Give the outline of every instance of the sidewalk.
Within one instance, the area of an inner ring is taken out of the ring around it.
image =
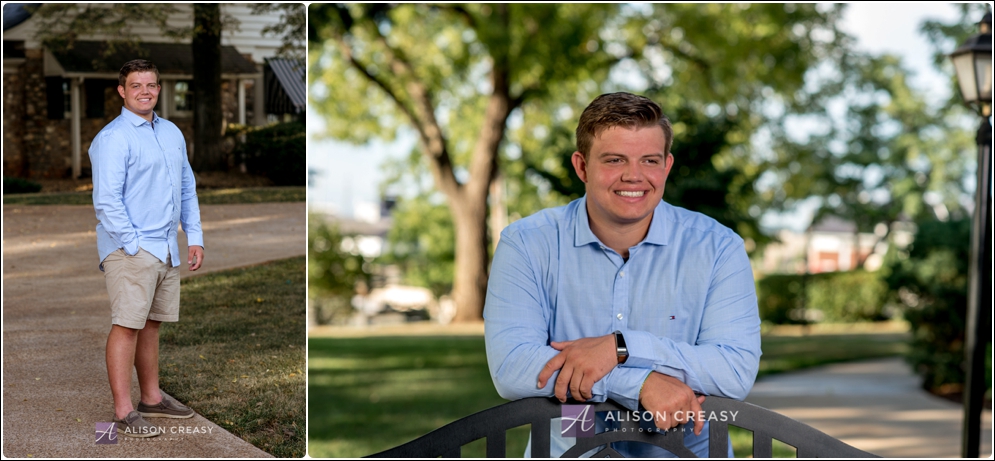
[[[918,379],[900,357],[832,365],[767,377],[758,381],[745,401],[764,407],[802,422],[860,449],[887,458],[903,457],[926,458],[960,456],[960,449],[963,406],[934,396],[920,389]],[[988,457],[992,452],[992,411],[984,410],[981,454]]]
[[[90,206],[3,206],[3,456],[8,457],[108,457],[132,458],[165,457],[265,457],[269,455],[198,415],[186,420],[151,419],[154,424],[166,427],[166,435],[149,439],[120,438],[118,445],[95,445],[95,422],[109,422],[113,416],[113,403],[107,381],[104,351],[110,325],[108,300],[102,272],[98,271],[94,211]],[[306,207],[303,202],[235,205],[204,205],[201,209],[206,248],[204,267],[194,274],[181,267],[183,277],[306,254]],[[133,378],[133,402],[138,400],[137,378]],[[186,248],[185,237],[181,232],[180,248]]]

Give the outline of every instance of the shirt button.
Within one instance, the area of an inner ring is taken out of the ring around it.
[[[624,277],[625,274],[623,270],[621,273],[620,271],[620,277]]]
[[[617,315],[617,319],[621,320],[623,318],[623,314],[619,313]]]

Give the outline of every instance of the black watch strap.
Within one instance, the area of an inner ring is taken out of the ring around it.
[[[616,344],[616,349],[618,364],[625,363],[629,355],[623,335],[621,331],[617,330],[614,333]]]

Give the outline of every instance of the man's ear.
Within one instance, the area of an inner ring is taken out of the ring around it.
[[[587,183],[587,162],[583,153],[577,151],[572,154],[571,161],[574,167],[576,173],[582,182]]]
[[[665,159],[664,163],[665,169],[665,177],[668,176],[673,166],[675,161],[674,157],[671,153],[667,153]]]
[[[122,85],[118,85],[117,89],[119,94],[122,98],[126,98],[125,90],[123,86]]]

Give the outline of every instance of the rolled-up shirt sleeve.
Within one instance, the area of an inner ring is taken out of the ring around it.
[[[129,217],[124,203],[125,183],[127,179],[127,166],[132,160],[127,142],[121,135],[113,132],[102,132],[94,139],[90,154],[93,177],[93,201],[97,219],[113,241],[129,255],[137,254],[139,249],[138,234]]]

